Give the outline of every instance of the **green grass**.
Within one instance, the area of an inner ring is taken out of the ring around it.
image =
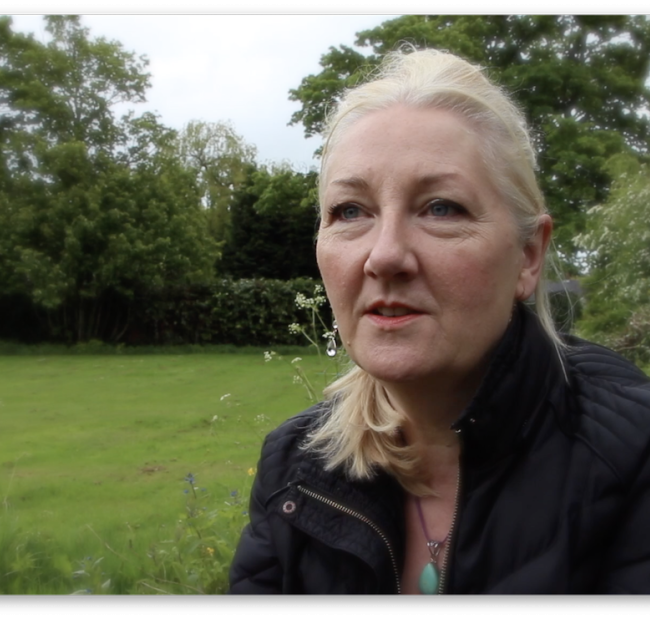
[[[226,548],[213,571],[221,573],[219,582],[206,587],[213,557],[206,549],[222,542],[232,547],[245,520],[246,495],[252,479],[248,470],[256,466],[262,439],[270,429],[310,404],[303,387],[293,384],[292,357],[265,363],[262,354],[140,355],[0,356],[0,593],[70,593],[82,584],[97,591],[100,579],[112,579],[104,591],[113,593],[170,591],[168,583],[184,582],[173,591],[222,590],[226,559],[233,548]],[[189,549],[190,542],[198,542],[193,526],[200,520],[189,518],[186,474],[191,472],[196,480],[198,501],[202,501],[212,520],[200,521],[212,540]],[[189,574],[182,557],[173,566],[183,577],[169,573],[161,558],[166,543],[180,557],[180,545],[194,557],[194,573],[200,552],[203,575]],[[304,355],[300,365],[320,388],[325,384],[319,357]],[[72,580],[73,571],[84,572]]]

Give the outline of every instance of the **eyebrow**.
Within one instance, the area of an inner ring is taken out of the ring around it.
[[[433,185],[437,185],[449,180],[463,180],[464,178],[462,175],[456,172],[441,172],[443,173],[432,174],[428,174],[420,178],[416,182],[417,187],[428,187]]]
[[[363,179],[359,177],[350,177],[346,178],[336,179],[330,182],[333,185],[337,185],[359,189],[367,190],[369,186],[367,182]]]
[[[444,172],[433,174],[427,174],[417,179],[416,184],[417,188],[424,188],[440,184],[448,180],[454,180],[463,179],[462,175],[455,172]],[[333,180],[330,184],[364,190],[369,190],[369,185],[362,177],[353,176]]]

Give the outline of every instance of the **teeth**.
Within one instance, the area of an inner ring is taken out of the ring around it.
[[[390,308],[386,307],[381,307],[376,310],[378,314],[388,317],[394,317],[403,316],[412,313],[409,309],[401,307]]]

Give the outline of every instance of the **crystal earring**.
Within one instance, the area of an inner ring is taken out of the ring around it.
[[[332,331],[329,336],[326,347],[326,354],[330,357],[334,357],[337,353],[337,349],[336,336],[338,331],[338,327],[335,319],[332,326]]]

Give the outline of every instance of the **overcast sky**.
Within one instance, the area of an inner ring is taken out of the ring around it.
[[[304,139],[302,126],[288,127],[291,115],[300,106],[288,99],[288,89],[297,87],[303,77],[319,71],[319,59],[329,46],[353,45],[356,32],[373,27],[396,15],[87,15],[81,18],[92,34],[119,41],[126,49],[149,57],[152,88],[148,91],[147,104],[132,106],[138,111],[156,111],[165,125],[179,129],[190,120],[231,121],[236,131],[257,148],[259,163],[289,161],[299,170],[304,171],[315,164],[312,155],[320,143],[318,138]],[[13,14],[14,29],[33,32],[37,38],[45,39],[42,16]]]

